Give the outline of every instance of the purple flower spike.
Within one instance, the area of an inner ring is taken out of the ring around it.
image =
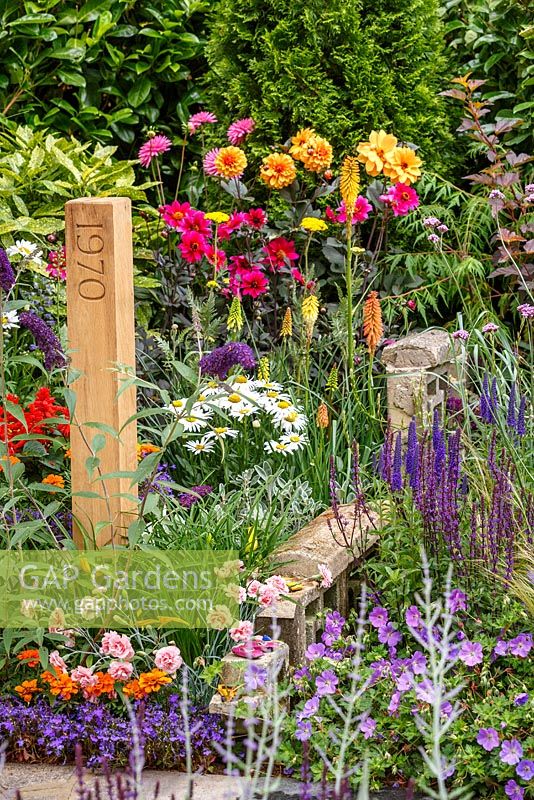
[[[520,400],[517,422],[516,431],[519,436],[524,436],[526,433],[525,415],[526,409],[526,396],[523,395]]]
[[[0,288],[7,293],[13,286],[15,282],[15,274],[8,257],[4,249],[0,248]]]
[[[56,367],[62,367],[66,366],[66,357],[62,349],[60,341],[49,326],[38,315],[31,311],[27,311],[19,314],[19,321],[21,326],[25,328],[33,335],[36,345],[43,353],[45,369],[50,370]]]
[[[199,364],[202,374],[215,376],[222,380],[226,379],[231,368],[238,365],[247,370],[255,369],[256,361],[253,351],[247,344],[238,342],[228,342],[227,344],[215,349],[210,353],[203,356],[200,360]]]

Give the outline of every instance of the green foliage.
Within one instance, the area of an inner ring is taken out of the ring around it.
[[[534,56],[532,10],[529,0],[448,0],[443,5],[445,28],[451,47],[455,50],[459,71],[472,73],[473,77],[487,81],[483,96],[496,102],[497,118],[522,119],[525,124],[518,130],[514,129],[507,137],[507,144],[521,144],[522,149],[531,149],[533,144],[534,98]]]
[[[139,2],[128,0],[90,0],[80,3],[73,0],[47,0],[38,3],[21,0],[0,0],[0,107],[12,118],[66,133],[74,133],[82,139],[109,142],[117,139],[130,146],[141,128],[161,123],[162,110],[169,130],[179,130],[189,115],[189,106],[199,100],[199,94],[191,79],[191,72],[204,44],[194,31],[196,21],[205,5],[197,0],[155,0]]]
[[[442,49],[443,34],[434,0],[382,0],[374,3],[351,0],[318,0],[302,5],[280,0],[231,0],[219,3],[213,14],[207,56],[211,68],[205,82],[210,108],[223,116],[253,115],[258,124],[257,137],[263,146],[282,142],[300,126],[313,125],[320,134],[330,139],[338,153],[347,151],[372,128],[382,127],[393,130],[399,137],[417,144],[426,160],[438,165],[440,151],[449,140],[444,108],[436,94],[447,71]]]
[[[114,160],[115,147],[96,144],[92,149],[89,144],[84,145],[72,138],[59,138],[43,130],[34,132],[30,127],[21,126],[14,129],[0,132],[0,237],[9,234],[23,234],[48,235],[64,228],[64,204],[69,199],[86,196],[126,196],[136,200],[145,199],[144,189],[151,184],[136,187],[134,170],[131,162]]]

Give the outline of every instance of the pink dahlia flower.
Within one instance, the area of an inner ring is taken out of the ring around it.
[[[359,195],[356,200],[352,220],[352,224],[355,224],[363,222],[368,218],[369,214],[372,210],[372,206],[364,196]],[[332,222],[340,224],[346,224],[346,208],[343,200],[334,212],[329,206],[326,210],[326,217]]]
[[[266,254],[265,263],[269,265],[272,271],[279,269],[292,262],[298,260],[299,256],[295,249],[294,241],[281,237],[276,237],[269,242],[263,249]]]
[[[387,193],[379,197],[381,201],[391,206],[394,216],[405,216],[412,210],[418,207],[419,203],[419,198],[416,191],[408,185],[401,183],[397,183],[389,189]]]
[[[269,287],[269,282],[266,276],[257,268],[241,274],[241,279],[240,288],[243,295],[247,295],[253,297],[254,299],[265,293]]]
[[[185,233],[194,231],[204,236],[209,236],[211,233],[211,223],[202,211],[193,209],[189,209],[188,211],[177,224],[176,227],[180,232]]]
[[[159,210],[164,221],[168,226],[176,228],[186,215],[190,211],[191,207],[189,202],[181,203],[175,200],[172,203],[161,206]]]
[[[215,160],[218,154],[219,154],[220,148],[213,148],[212,150],[208,151],[205,155],[203,159],[203,167],[205,174],[214,177],[218,177],[218,171],[215,165]]]
[[[190,135],[194,135],[198,129],[200,129],[203,125],[208,124],[216,123],[217,119],[215,115],[210,112],[203,111],[195,114],[190,117],[187,124]]]
[[[178,245],[182,257],[189,263],[195,263],[200,261],[205,254],[208,243],[205,237],[196,231],[188,231],[183,234],[181,243]]]
[[[179,648],[173,645],[169,645],[161,648],[155,652],[155,664],[157,668],[169,674],[174,674],[183,665],[183,660]]]
[[[143,167],[148,168],[153,158],[157,157],[168,151],[171,147],[171,142],[169,138],[163,135],[155,135],[147,140],[147,142],[140,147],[138,155],[139,160]]]
[[[246,224],[250,227],[259,230],[264,227],[267,221],[267,217],[266,213],[263,209],[259,208],[251,208],[246,215]]]
[[[231,144],[235,146],[240,145],[245,139],[255,128],[255,121],[251,118],[243,118],[232,123],[227,130],[227,136]]]

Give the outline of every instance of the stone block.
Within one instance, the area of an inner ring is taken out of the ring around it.
[[[282,641],[278,641],[276,648],[266,653],[258,659],[250,660],[239,657],[231,653],[227,654],[222,660],[222,669],[220,679],[221,684],[230,687],[238,687],[243,686],[245,673],[251,662],[265,669],[267,673],[267,680],[263,691],[268,692],[275,681],[283,679],[287,671],[289,660],[289,645]]]
[[[409,335],[384,348],[382,354],[382,362],[393,370],[401,368],[431,369],[454,359],[456,349],[450,336],[446,331],[439,329],[432,329]]]

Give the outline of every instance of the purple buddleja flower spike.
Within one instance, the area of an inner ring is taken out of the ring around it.
[[[407,447],[405,465],[406,471],[410,476],[417,466],[418,456],[418,450],[417,427],[415,418],[412,418],[408,430]]]
[[[239,342],[229,342],[224,345],[203,356],[199,362],[200,370],[203,375],[209,375],[217,377],[221,380],[225,380],[231,368],[235,366],[240,366],[246,370],[253,370],[256,366],[256,361],[253,350],[246,344]]]
[[[50,327],[38,315],[31,311],[27,311],[19,313],[19,321],[20,325],[28,330],[34,337],[37,348],[42,351],[45,369],[50,370],[56,367],[62,367],[66,366],[67,360],[62,348],[59,340]]]
[[[8,257],[4,249],[0,248],[0,288],[6,293],[10,291],[15,282],[15,274]]]
[[[398,432],[395,441],[395,447],[393,461],[391,480],[391,489],[394,491],[401,491],[403,488],[402,461],[402,436],[400,432]]]
[[[515,430],[517,422],[516,415],[516,385],[514,381],[511,386],[508,405],[507,410],[507,417],[506,422],[507,426]]]
[[[523,436],[526,434],[525,411],[526,413],[526,397],[524,394],[520,399],[518,414],[517,418],[516,431],[519,436]]]

